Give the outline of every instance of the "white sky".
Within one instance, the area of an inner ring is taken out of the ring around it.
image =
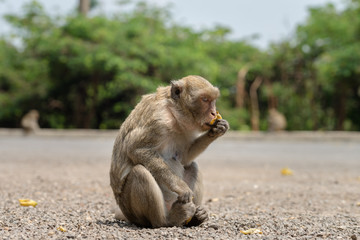
[[[257,33],[261,37],[253,42],[255,45],[265,49],[271,41],[278,41],[291,35],[295,29],[297,24],[301,23],[306,19],[307,13],[307,7],[312,6],[323,5],[329,2],[334,3],[337,7],[341,8],[344,0],[246,0],[248,1],[240,0],[177,0],[145,0],[148,2],[154,3],[161,6],[172,2],[173,19],[177,22],[199,29],[206,27],[211,27],[217,24],[229,27],[232,31],[231,39],[239,39],[248,38]],[[63,14],[68,13],[75,9],[79,0],[39,0],[48,12],[55,14]],[[30,0],[0,0],[0,15],[7,13],[18,13],[22,11],[21,5]],[[122,9],[116,5],[116,0],[99,0],[100,4],[100,11],[107,13],[112,13]],[[9,32],[9,27],[2,18],[0,21],[0,35]]]

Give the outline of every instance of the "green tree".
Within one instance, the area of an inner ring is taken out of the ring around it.
[[[223,116],[228,119],[233,130],[250,130],[254,100],[259,107],[253,115],[260,116],[259,124],[260,130],[267,130],[267,109],[275,107],[286,116],[289,130],[360,130],[360,124],[360,0],[351,0],[341,12],[330,4],[309,10],[309,16],[304,24],[299,25],[293,38],[273,45],[266,51],[259,50],[246,41],[229,40],[230,28],[219,26],[200,31],[173,22],[169,9],[150,6],[143,2],[128,1],[135,6],[132,11],[119,13],[110,17],[102,15],[86,17],[76,11],[66,16],[49,16],[35,0],[27,4],[22,14],[5,16],[14,28],[13,38],[4,37],[0,39],[0,124],[3,127],[18,127],[20,117],[32,107],[41,111],[41,127],[62,128],[118,128],[142,95],[154,91],[158,85],[167,85],[172,80],[191,74],[202,75],[220,88],[221,96],[218,107]],[[258,95],[251,102],[250,93]]]
[[[180,78],[189,74],[196,74],[205,76],[223,89],[224,102],[231,98],[230,93],[236,78],[232,78],[231,73],[236,73],[241,62],[251,58],[251,53],[259,51],[244,42],[230,42],[224,39],[229,30],[223,27],[197,32],[190,28],[172,23],[170,12],[166,9],[149,6],[143,2],[137,3],[133,11],[126,13],[120,13],[112,17],[107,17],[101,15],[87,18],[78,14],[70,15],[65,18],[51,17],[46,14],[40,4],[34,1],[26,5],[24,14],[7,16],[7,20],[17,29],[16,36],[22,43],[22,50],[15,52],[23,64],[30,61],[34,66],[24,66],[24,73],[44,74],[36,80],[40,82],[45,94],[40,99],[37,92],[30,91],[28,96],[21,96],[41,111],[42,127],[65,128],[117,128],[135,105],[141,95],[155,90],[158,85],[169,84],[170,80]],[[27,110],[27,106],[19,104],[12,109],[21,109],[21,113]],[[21,81],[28,81],[27,76],[22,75]]]
[[[269,51],[273,69],[270,73],[271,90],[262,87],[263,95],[268,97],[270,92],[275,96],[278,107],[287,117],[289,130],[315,130],[319,129],[326,130],[360,130],[360,115],[359,74],[360,55],[359,40],[360,19],[359,0],[348,1],[346,8],[342,12],[330,4],[310,9],[309,16],[304,24],[298,26],[295,36],[289,40],[273,45]]]
[[[348,7],[342,11],[337,10],[333,5],[329,4],[323,7],[314,8],[310,9],[310,16],[305,25],[299,27],[297,31],[298,41],[307,56],[313,61],[316,72],[318,91],[327,109],[334,114],[336,120],[334,128],[337,130],[343,130],[360,129],[360,117],[358,113],[360,112],[360,100],[359,96],[360,74],[360,0],[348,1]]]

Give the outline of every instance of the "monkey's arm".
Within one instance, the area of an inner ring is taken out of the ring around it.
[[[128,156],[135,165],[140,164],[144,166],[153,176],[159,185],[164,185],[174,192],[178,194],[178,200],[185,203],[190,202],[193,196],[192,190],[188,186],[183,180],[173,173],[169,166],[165,163],[163,158],[156,151],[156,145],[157,141],[153,139],[146,139],[144,134],[140,131],[136,131],[131,134],[131,139],[132,143],[128,145],[127,152]],[[161,139],[160,135],[157,139]]]
[[[216,139],[224,134],[229,129],[229,125],[227,121],[223,119],[219,120],[217,120],[213,128],[212,128],[206,133],[200,137],[196,139],[190,148],[187,156],[185,165],[189,164],[200,154],[208,147],[210,143],[211,143]]]
[[[207,133],[206,133],[195,140],[193,144],[191,146],[188,153],[186,158],[186,162],[182,163],[185,165],[187,165],[189,164],[199,155],[208,147],[210,143],[214,141],[217,138],[209,137]]]

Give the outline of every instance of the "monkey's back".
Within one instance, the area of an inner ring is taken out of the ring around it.
[[[132,168],[134,166],[128,155],[129,147],[133,147],[134,144],[143,146],[150,145],[157,140],[153,138],[161,138],[162,132],[167,125],[166,120],[164,123],[164,113],[166,116],[166,111],[168,102],[166,98],[160,95],[159,92],[146,95],[143,96],[141,100],[131,112],[124,122],[122,123],[114,144],[110,172],[110,184],[112,187],[115,194],[121,194],[125,179]],[[151,132],[151,134],[141,134],[145,128],[147,132]],[[138,140],[135,144],[134,139]],[[136,139],[133,135],[137,135]],[[165,88],[160,90],[166,90]]]

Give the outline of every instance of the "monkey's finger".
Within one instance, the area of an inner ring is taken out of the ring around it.
[[[216,130],[221,131],[219,132],[226,131],[226,126],[223,126],[221,125],[217,127]]]
[[[197,206],[197,208],[195,214],[193,218],[193,221],[192,221],[194,225],[198,225],[205,221],[209,218],[209,216],[206,210],[201,206]]]
[[[191,201],[193,197],[191,192],[187,192],[183,194],[178,196],[178,202],[185,203],[187,203]]]
[[[200,221],[202,222],[207,220],[209,218],[207,212],[203,213],[201,213],[200,215],[200,213],[196,215],[196,218]]]
[[[229,129],[229,125],[226,123],[222,124],[224,123],[220,124],[217,126],[217,127],[226,131]]]
[[[198,216],[208,217],[208,213],[207,212],[203,207],[199,206],[196,211],[195,215]]]
[[[206,209],[202,206],[197,206],[196,212],[206,212]]]
[[[229,128],[229,125],[227,121],[223,119],[219,120],[218,121],[217,126],[221,125],[222,126],[227,127],[225,128]]]
[[[218,126],[218,127],[213,129],[216,135],[217,134],[222,134],[226,132],[226,128],[222,126]]]

